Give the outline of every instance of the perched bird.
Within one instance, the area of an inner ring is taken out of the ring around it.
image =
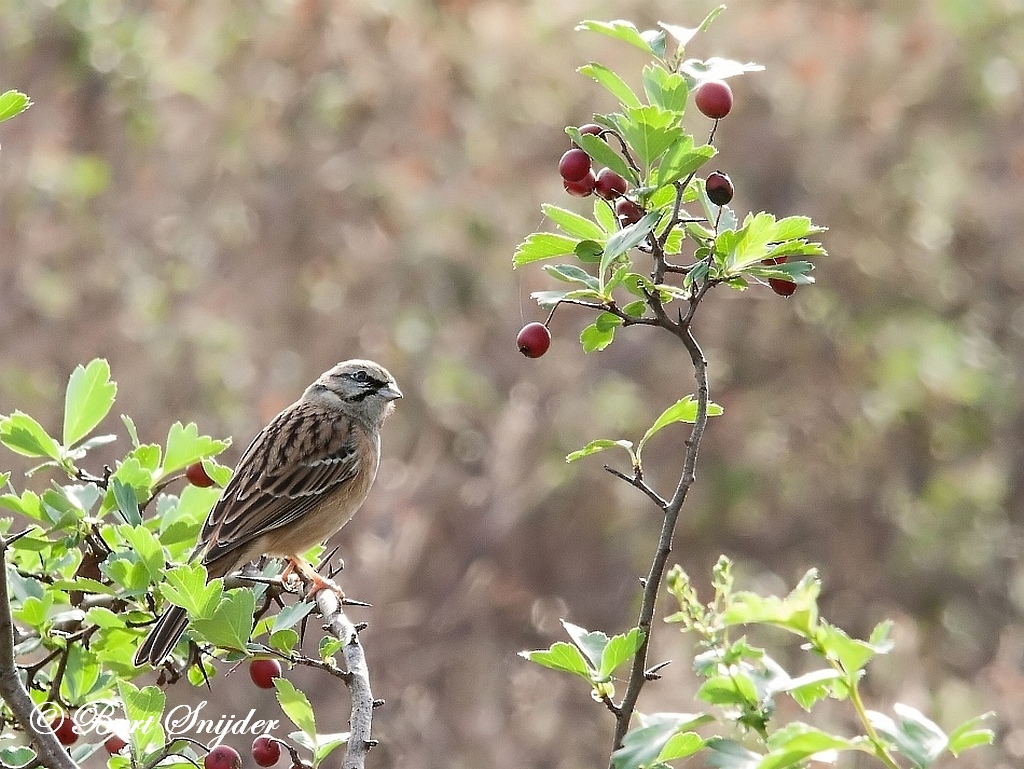
[[[200,558],[210,578],[222,577],[262,555],[285,557],[290,562],[286,571],[296,570],[317,588],[333,584],[319,576],[300,554],[330,537],[348,522],[365,499],[376,474],[380,453],[380,428],[402,394],[390,372],[368,360],[350,360],[339,363],[311,384],[297,401],[286,408],[258,433],[238,461],[232,477],[204,524],[192,559]],[[170,606],[160,618],[134,656],[135,665],[158,665],[168,656],[185,629],[188,614],[179,606]]]

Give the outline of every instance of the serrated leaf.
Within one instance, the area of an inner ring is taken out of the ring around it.
[[[605,633],[598,631],[589,631],[563,619],[561,623],[573,642],[586,656],[590,662],[590,667],[596,670],[600,665],[600,661],[609,642],[609,638]]]
[[[621,77],[611,70],[598,63],[591,63],[578,68],[579,73],[594,80],[604,87],[626,107],[639,107],[642,103]]]
[[[137,727],[130,730],[129,739],[133,756],[145,756],[152,749],[163,746],[165,739],[162,724],[162,718],[166,700],[164,693],[155,686],[147,686],[140,690],[128,682],[118,681],[117,686],[119,698],[123,704],[126,719]]]
[[[151,581],[158,582],[162,579],[166,563],[162,547],[160,543],[150,530],[140,525],[123,524],[117,527],[119,534],[130,547],[132,551],[140,560],[148,571]]]
[[[651,54],[655,53],[648,41],[644,39],[635,25],[631,22],[624,20],[615,20],[608,22],[585,20],[576,26],[576,31],[591,31],[606,35],[625,42]]]
[[[61,457],[60,446],[35,419],[20,411],[16,411],[8,417],[0,417],[0,442],[16,453],[29,457],[47,457],[59,461]]]
[[[94,359],[86,366],[78,365],[71,374],[66,392],[63,427],[63,446],[70,447],[77,443],[96,427],[109,412],[113,405],[118,387],[110,378],[110,365],[105,359]]]
[[[832,669],[821,669],[790,679],[773,690],[788,693],[803,709],[809,711],[815,703],[829,695],[833,683],[842,678],[842,673]]]
[[[632,442],[625,440],[599,439],[592,441],[582,448],[571,453],[566,456],[566,462],[574,462],[582,458],[613,447],[621,447],[629,453],[631,460],[635,465],[635,455],[632,448]]]
[[[658,186],[672,184],[695,172],[717,154],[717,148],[706,144],[695,148],[692,136],[688,135],[673,143],[659,163],[655,180]]]
[[[655,105],[626,108],[623,113],[610,116],[616,127],[643,166],[648,167],[674,143],[683,140],[686,135],[680,124],[680,113],[669,111]]]
[[[579,239],[569,237],[552,233],[537,232],[530,235],[517,247],[513,255],[513,264],[514,268],[540,260],[573,254]]]
[[[641,455],[643,447],[649,439],[666,426],[680,422],[694,423],[697,417],[698,407],[697,400],[691,395],[687,395],[664,411],[647,431],[638,445],[636,454]],[[707,405],[706,413],[708,417],[720,415],[724,412],[721,406],[709,401]]]
[[[186,563],[169,570],[165,574],[165,581],[161,586],[161,592],[168,601],[185,609],[192,617],[207,618],[212,616],[220,600],[223,590],[223,579],[214,579],[207,583],[207,572],[200,563]]]
[[[19,91],[13,90],[9,90],[0,95],[0,122],[5,121],[19,114],[27,109],[33,104],[27,95]]]
[[[689,88],[685,78],[678,74],[654,65],[646,65],[643,70],[643,86],[649,102],[654,105],[670,111],[681,112],[685,110],[689,94]]]
[[[579,649],[572,644],[560,641],[552,644],[550,648],[546,650],[523,651],[518,654],[524,658],[548,668],[570,673],[581,677],[588,681],[591,681],[591,670]]]
[[[285,678],[281,677],[273,679],[279,703],[282,709],[295,726],[303,732],[315,744],[317,734],[313,710],[308,699],[303,692],[299,690]]]
[[[255,605],[254,593],[247,589],[240,589],[224,595],[209,619],[192,617],[192,627],[211,643],[220,647],[237,650],[245,650],[252,630]]]
[[[627,633],[613,636],[608,642],[603,651],[600,659],[599,674],[603,679],[608,679],[619,665],[632,658],[643,643],[644,635],[642,628],[635,627]]]
[[[542,204],[542,212],[570,237],[601,242],[605,239],[606,233],[599,225],[585,217],[560,207],[549,204]]]
[[[163,474],[167,475],[183,468],[202,459],[218,454],[230,445],[229,441],[217,440],[205,435],[200,435],[196,423],[191,423],[184,425],[180,422],[175,422],[169,429],[164,456]]]

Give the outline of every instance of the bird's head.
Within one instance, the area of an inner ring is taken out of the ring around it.
[[[305,391],[304,398],[318,401],[330,407],[337,408],[359,419],[371,427],[378,427],[394,408],[394,401],[403,397],[392,375],[383,367],[373,361],[357,359],[340,362],[322,375]]]

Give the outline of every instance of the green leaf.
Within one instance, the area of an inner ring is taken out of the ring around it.
[[[110,378],[110,364],[104,359],[94,359],[86,366],[78,365],[70,376],[65,399],[63,430],[63,442],[66,447],[72,447],[96,427],[109,412],[115,400],[117,386]]]
[[[563,619],[561,623],[573,642],[586,656],[590,662],[590,667],[596,670],[600,666],[600,661],[609,642],[609,638],[605,633],[598,631],[589,631]]]
[[[675,736],[689,732],[698,727],[714,720],[711,716],[700,713],[695,714],[677,713],[657,713],[645,716],[641,714],[639,727],[630,731],[623,739],[622,747],[614,752],[612,758],[613,766],[617,769],[637,769],[651,765],[658,760],[663,752],[674,752],[680,750],[681,744],[677,743],[671,751],[667,751],[669,743]],[[690,754],[685,753],[676,757],[683,757]]]
[[[606,232],[597,224],[583,216],[562,208],[549,204],[542,204],[542,212],[570,237],[601,242],[606,239]]]
[[[619,174],[625,179],[634,185],[638,184],[639,178],[635,170],[614,150],[609,145],[603,138],[590,134],[581,134],[577,128],[570,127],[565,130],[575,143],[585,151],[597,163],[608,167]],[[608,232],[615,230],[614,223],[611,227],[605,227]],[[604,241],[604,236],[597,240]]]
[[[793,678],[781,685],[774,688],[774,691],[787,693],[805,710],[809,711],[814,704],[828,696],[831,691],[833,683],[842,677],[841,673],[832,669],[821,669]]]
[[[775,239],[775,217],[765,212],[755,214],[748,214],[740,230],[732,232],[721,233],[716,240],[716,251],[721,243],[725,245],[726,265],[728,274],[734,274],[748,266],[766,258],[769,249],[768,244]]]
[[[678,43],[680,52],[684,48],[697,33],[704,31],[708,28],[713,20],[725,9],[725,5],[720,5],[709,13],[697,28],[686,28],[681,26],[668,24],[660,22],[657,24]]]
[[[995,715],[992,711],[965,722],[951,732],[948,741],[948,749],[954,756],[958,757],[960,753],[969,748],[992,744],[994,740],[994,730],[986,728],[979,728],[983,722],[991,718]]]
[[[307,697],[285,678],[273,678],[278,700],[282,709],[291,721],[306,735],[315,743],[316,731],[314,713]]]
[[[577,71],[581,74],[594,80],[608,90],[626,107],[641,107],[641,102],[631,89],[619,75],[604,66],[597,63],[591,63],[580,67]]]
[[[659,164],[654,181],[659,186],[671,184],[684,178],[697,170],[718,153],[715,147],[706,144],[695,148],[693,138],[688,135],[673,143]]]
[[[801,216],[792,216],[778,220],[775,226],[774,240],[781,241],[795,240],[804,238],[812,234],[817,234],[826,231],[827,228],[814,225],[809,217]]]
[[[649,43],[641,34],[634,24],[625,20],[615,20],[608,22],[585,20],[576,26],[576,31],[592,31],[615,38],[641,49],[646,53],[655,54],[654,50]]]
[[[149,574],[151,581],[158,582],[162,579],[166,563],[161,545],[150,530],[140,525],[132,525],[124,524],[117,527],[118,532],[142,562]]]
[[[132,756],[142,756],[156,748],[162,747],[165,741],[164,733],[161,723],[166,700],[165,695],[155,686],[147,686],[140,690],[127,681],[119,681],[117,685],[119,697],[123,704],[126,719],[136,727],[129,730]]]
[[[877,646],[865,641],[852,638],[841,629],[822,621],[814,633],[813,641],[815,648],[829,659],[839,662],[842,668],[849,678],[853,678],[876,655],[885,653],[891,649],[891,644]]]
[[[626,634],[615,635],[609,640],[602,653],[600,660],[599,675],[606,680],[610,678],[615,669],[628,660],[633,657],[644,641],[644,634],[641,628],[635,627]]]
[[[645,240],[657,224],[661,217],[661,212],[652,210],[635,223],[620,230],[611,236],[608,240],[600,263],[600,276],[602,280],[613,260],[627,252]]]
[[[697,400],[691,395],[687,395],[665,410],[643,436],[637,448],[637,454],[640,455],[644,446],[649,439],[666,426],[680,422],[694,423],[697,417],[698,405]],[[706,412],[708,417],[720,415],[725,411],[720,405],[708,401]]]
[[[184,425],[180,422],[175,422],[169,430],[164,457],[163,474],[166,475],[181,469],[197,461],[218,454],[230,445],[230,441],[216,440],[208,436],[200,436],[195,422]]]
[[[320,766],[326,757],[337,748],[347,743],[349,738],[350,732],[344,732],[340,733],[318,734],[316,738],[316,746],[314,750],[314,766]]]
[[[571,453],[566,456],[566,462],[570,463],[604,450],[609,448],[620,447],[626,450],[630,455],[631,460],[635,466],[635,455],[632,448],[632,442],[625,440],[598,439],[592,441],[582,448]]]
[[[597,196],[594,196],[594,220],[602,229],[605,235],[617,231],[618,225],[612,205]],[[603,243],[606,237],[602,236],[601,241],[603,251]]]
[[[239,589],[223,596],[209,619],[193,618],[192,623],[193,628],[214,645],[225,648],[237,650],[245,650],[252,630],[255,605],[255,599],[253,591],[246,589]]]
[[[555,257],[573,254],[579,239],[569,237],[552,233],[537,232],[530,235],[517,247],[513,255],[513,267],[516,268],[532,262]]]
[[[548,650],[520,651],[520,656],[548,668],[565,672],[580,676],[589,682],[591,678],[591,670],[579,649],[572,644],[560,641],[553,643]]]
[[[300,621],[310,613],[315,606],[314,602],[304,601],[299,601],[282,609],[275,617],[272,632],[278,632],[282,630],[290,628]]]
[[[808,571],[794,589],[786,597],[761,596],[751,592],[734,593],[729,606],[723,613],[721,618],[724,628],[739,624],[771,624],[788,630],[808,639],[819,632],[823,623],[819,624],[817,601],[821,587],[816,570]]]
[[[648,99],[651,104],[670,111],[681,112],[685,110],[689,93],[689,87],[685,79],[681,75],[668,71],[661,67],[648,65],[643,68],[643,86]]]
[[[580,340],[585,353],[603,350],[613,341],[616,327],[622,324],[622,320],[611,313],[602,313],[597,322],[591,324],[584,328],[581,333]],[[606,315],[616,319],[617,323],[600,322]]]
[[[183,608],[194,618],[209,618],[213,616],[223,594],[223,579],[214,579],[207,583],[207,571],[200,563],[188,563],[166,571],[166,582],[162,584],[161,591],[165,598],[172,603]]]
[[[50,436],[36,420],[21,411],[15,411],[12,415],[5,417],[0,417],[0,441],[12,451],[18,454],[29,457],[47,457],[59,461],[61,457],[61,451],[58,442]]]
[[[824,752],[840,750],[852,750],[857,748],[857,742],[831,734],[799,722],[793,722],[783,727],[771,735],[768,741],[769,752],[758,766],[758,769],[787,769],[802,765],[802,762]]]
[[[119,510],[123,513],[125,518],[130,525],[139,525],[142,520],[137,493],[133,487],[124,483],[120,478],[112,477],[110,485],[112,495],[115,500]]]
[[[715,675],[707,679],[698,690],[695,696],[699,699],[714,705],[725,706],[737,705],[742,707],[746,707],[757,704],[760,699],[753,681],[746,673],[736,670],[727,675]]]
[[[719,57],[712,57],[706,60],[689,59],[680,64],[678,71],[692,78],[696,84],[709,80],[722,80],[748,72],[763,71],[765,67],[749,62],[744,64],[736,61]]]
[[[9,745],[0,744],[0,766],[9,767],[13,769],[21,769],[36,760],[36,755],[33,749],[26,746]]]
[[[543,269],[553,277],[564,282],[580,284],[596,292],[599,291],[599,283],[597,278],[591,275],[584,270],[574,265],[545,265]]]
[[[685,758],[698,752],[705,746],[705,740],[699,734],[690,731],[675,734],[668,740],[656,760],[659,764]]]
[[[762,756],[749,750],[734,740],[718,737],[713,737],[707,740],[706,745],[713,753],[708,760],[709,765],[723,769],[757,769],[761,760]]]
[[[655,105],[626,108],[623,113],[610,116],[617,129],[643,165],[648,167],[674,143],[683,140],[686,135],[680,124],[680,113],[669,111]]]
[[[896,746],[901,753],[919,767],[927,767],[937,759],[948,745],[948,737],[941,728],[914,708],[898,702],[893,707],[896,719],[875,711],[867,711],[868,720],[878,732]]]
[[[9,90],[0,95],[0,122],[7,120],[19,114],[27,109],[33,104],[27,95],[19,91],[13,90]]]

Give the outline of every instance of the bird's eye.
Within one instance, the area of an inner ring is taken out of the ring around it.
[[[358,370],[352,374],[353,380],[361,384],[366,383],[369,379],[367,372],[364,370]]]

